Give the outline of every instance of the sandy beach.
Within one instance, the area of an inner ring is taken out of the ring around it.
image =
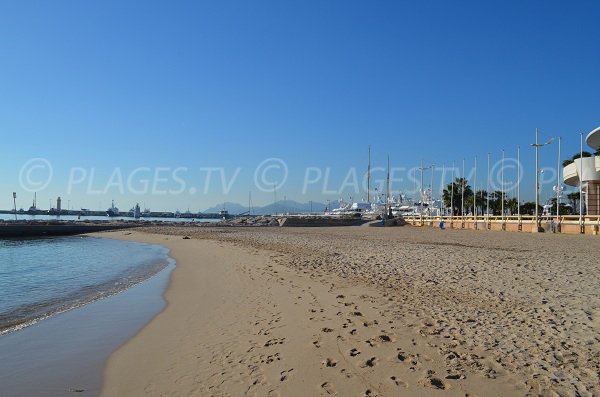
[[[100,236],[153,243],[168,247],[177,264],[166,292],[167,308],[109,358],[101,396],[430,396],[591,396],[600,394],[600,267],[597,260],[600,239],[593,236],[539,235],[500,232],[439,230],[407,226],[395,228],[220,228],[168,227],[104,233]]]

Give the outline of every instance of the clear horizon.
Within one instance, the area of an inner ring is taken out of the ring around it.
[[[389,154],[391,167],[397,171],[391,189],[410,194],[420,182],[418,167],[435,165],[434,190],[439,191],[445,169],[454,162],[458,177],[462,175],[462,161],[471,186],[486,188],[487,156],[491,153],[492,185],[496,187],[501,177],[500,158],[505,150],[505,182],[515,190],[517,149],[520,145],[522,170],[521,200],[534,200],[534,129],[539,128],[541,142],[561,136],[561,162],[579,152],[579,137],[600,126],[597,36],[595,28],[600,6],[592,2],[572,4],[545,2],[488,4],[433,2],[424,3],[310,2],[287,4],[275,2],[179,3],[174,6],[152,1],[142,4],[128,2],[80,3],[4,3],[0,8],[1,56],[4,74],[0,75],[0,124],[4,152],[0,159],[0,209],[13,209],[12,192],[17,192],[17,209],[30,207],[35,190],[42,209],[61,196],[64,208],[107,209],[113,199],[121,211],[138,203],[155,210],[203,210],[223,202],[247,203],[250,192],[254,206],[262,206],[285,198],[303,203],[364,197],[369,144],[374,178],[381,186]],[[541,201],[548,199],[556,182],[557,141],[540,149]],[[424,171],[424,186],[430,185],[431,171]],[[477,156],[477,179],[473,171]]]

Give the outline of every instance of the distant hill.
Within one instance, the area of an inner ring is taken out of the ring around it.
[[[218,213],[223,209],[227,210],[231,214],[238,214],[243,213],[248,211],[248,207],[237,203],[229,202],[225,202],[209,208],[202,212],[209,213]]]
[[[252,208],[252,214],[259,215],[264,215],[276,213],[307,213],[311,212],[311,203],[302,203],[291,200],[280,200],[275,203],[264,206],[256,206]],[[248,207],[237,203],[227,202],[225,203],[211,207],[203,211],[207,213],[218,213],[224,208],[231,214],[239,214],[248,212]],[[312,212],[317,213],[322,213],[327,205],[319,202],[312,202]]]

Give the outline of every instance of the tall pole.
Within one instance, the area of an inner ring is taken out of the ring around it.
[[[430,192],[431,190],[431,195],[430,199],[432,203],[434,200],[433,192],[434,192],[433,188],[434,178],[435,164],[432,164],[431,167],[431,185]]]
[[[424,171],[423,162],[421,159],[421,167],[420,165],[421,177],[420,193],[419,198],[419,209],[420,213],[422,211],[423,191],[423,169]]]
[[[389,185],[390,181],[390,165],[389,156],[388,154],[387,163],[387,169],[386,188],[386,197],[385,199],[386,203],[385,207],[386,213],[384,219],[387,219],[388,217],[389,212],[388,207],[389,203],[390,187]]]
[[[413,169],[413,179],[414,183],[413,190],[414,193],[417,193],[417,180],[416,175],[414,171],[414,167]],[[413,203],[414,205],[414,202]]]
[[[539,144],[538,139],[538,130],[536,127],[536,140],[535,144],[529,144],[535,147],[535,173],[536,171],[535,178],[535,228],[531,231],[536,233],[539,232],[540,226],[540,221],[538,208],[539,206],[539,158],[538,153],[539,147],[547,145],[551,143],[555,139],[553,138],[542,144]]]
[[[504,207],[505,198],[504,189],[504,165],[505,153],[503,149],[502,152],[501,173],[501,213],[502,211],[501,219],[504,224],[504,214],[505,216]]]
[[[489,212],[490,198],[490,194],[489,190],[490,186],[489,184],[490,172],[490,153],[488,153],[488,158],[487,177],[487,182],[486,189],[487,193],[486,202],[486,220],[487,218],[489,223]]]
[[[463,157],[462,168],[462,178],[461,187],[462,185],[461,194],[461,215],[463,218],[464,220],[464,200],[465,180],[465,160]]]
[[[477,221],[476,218],[477,214],[476,199],[476,193],[477,173],[477,156],[475,156],[474,169],[474,179],[473,183],[474,189],[475,190],[473,196],[473,210],[475,225]]]
[[[539,199],[539,179],[538,156],[538,151],[539,147],[538,140],[538,130],[536,127],[535,155],[535,211],[535,228],[534,232],[539,232],[539,217],[538,213]]]
[[[519,223],[519,225],[521,220],[520,215],[520,165],[520,146],[518,146],[517,149],[517,168],[518,166],[517,175],[517,207]]]
[[[445,180],[445,163],[443,163],[442,168],[442,179],[440,193],[441,206],[442,214],[445,215],[445,205],[443,196],[443,192]]]
[[[367,184],[367,202],[370,203],[370,195],[371,175],[371,147],[369,144],[368,151],[368,165]]]
[[[561,193],[560,176],[560,166],[561,144],[561,139],[562,138],[558,137],[558,147],[557,168],[557,176],[556,195],[557,193],[556,200],[556,222],[558,225],[559,219],[560,197]]]
[[[423,160],[421,160],[421,190],[419,193],[419,211],[420,213],[423,209],[423,172],[425,169],[425,167],[423,167]]]
[[[454,182],[455,176],[455,162],[453,161],[452,165],[452,169],[451,188],[450,204],[451,208],[451,220],[454,213],[453,199],[454,197],[454,188],[455,180]]]
[[[583,200],[583,195],[582,191],[583,187],[583,172],[582,168],[583,162],[583,133],[581,133],[580,136],[580,166],[579,175],[580,189],[579,210],[579,223],[581,228],[582,222]]]

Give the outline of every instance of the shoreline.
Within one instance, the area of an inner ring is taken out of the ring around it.
[[[6,335],[26,329],[46,320],[74,310],[80,309],[95,302],[110,298],[137,286],[152,278],[171,265],[173,261],[168,254],[168,250],[160,245],[164,253],[158,254],[153,260],[148,259],[143,262],[146,269],[142,270],[135,266],[130,268],[126,276],[122,272],[117,279],[109,279],[95,285],[84,293],[73,292],[58,299],[51,299],[51,303],[43,301],[31,303],[30,306],[36,307],[36,311],[28,311],[28,307],[24,306],[12,312],[7,312],[4,323],[0,327],[0,337]],[[60,239],[78,238],[104,239],[101,235],[84,234],[73,236],[69,235],[45,236],[30,239],[26,238],[23,240],[32,241],[40,240],[47,241],[65,241]]]
[[[339,228],[284,231],[271,229],[234,231],[219,229],[197,231],[180,228],[149,229],[122,237],[167,246],[178,265],[165,292],[166,308],[111,356],[107,363],[101,396],[174,395],[324,395],[420,395],[441,392],[449,396],[480,395],[493,396],[551,395],[575,389],[582,395],[594,391],[597,362],[580,349],[593,351],[598,342],[593,335],[597,311],[589,324],[565,335],[561,350],[552,352],[552,323],[539,328],[542,337],[518,331],[522,320],[541,325],[540,318],[556,316],[555,301],[532,302],[530,308],[524,296],[537,290],[515,290],[509,280],[512,273],[491,275],[490,286],[496,283],[502,291],[499,297],[484,293],[487,277],[478,279],[466,274],[466,286],[444,292],[439,286],[452,281],[454,269],[443,270],[435,281],[375,264],[384,279],[357,283],[361,269],[349,266],[345,260],[366,257],[365,268],[372,268],[368,258],[392,259],[384,254],[366,251],[359,255],[342,251],[355,238],[368,236],[389,251],[389,242],[402,241],[408,256],[438,249],[455,267],[465,260],[451,251],[481,252],[474,262],[464,263],[474,271],[483,272],[500,258],[509,263],[520,251],[530,261],[529,238],[506,233],[490,242],[479,232],[454,231],[439,235],[436,230],[384,229],[368,232],[361,228]],[[577,238],[545,236],[540,244],[549,249],[556,244],[595,244],[595,240],[579,243]],[[524,319],[503,324],[501,304],[524,313]],[[392,285],[392,275],[412,288],[422,283],[421,296],[412,296],[412,291],[400,291]],[[571,306],[570,301],[560,315],[576,324],[582,318]],[[524,263],[531,280],[526,286],[542,280],[534,268],[544,263]],[[597,264],[583,285],[580,300],[598,277]],[[439,272],[433,264],[441,258],[427,254],[423,260],[432,274]],[[469,297],[470,278],[478,285],[479,302]],[[497,307],[498,313],[489,312],[485,317],[469,317],[485,308]],[[557,383],[546,383],[545,371],[554,371]],[[580,374],[577,383],[568,384],[573,373]],[[562,362],[549,363],[546,351]],[[459,335],[453,332],[456,321],[462,322]],[[419,241],[432,236],[449,241]],[[578,340],[587,340],[587,347],[571,344]],[[102,237],[116,236],[124,232],[107,232]],[[439,305],[443,312],[429,313],[429,305],[436,310]],[[565,366],[577,356],[581,362]],[[587,310],[597,310],[595,299]],[[570,282],[560,278],[557,287]],[[415,241],[397,240],[408,237]]]
[[[175,265],[172,259],[165,268],[146,279],[120,292],[73,309],[49,317],[23,329],[3,335],[0,339],[0,349],[3,359],[0,363],[0,382],[2,386],[2,396],[10,397],[31,396],[53,397],[73,393],[83,396],[97,396],[103,380],[102,371],[109,356],[148,323],[164,306],[162,295],[171,272]]]

